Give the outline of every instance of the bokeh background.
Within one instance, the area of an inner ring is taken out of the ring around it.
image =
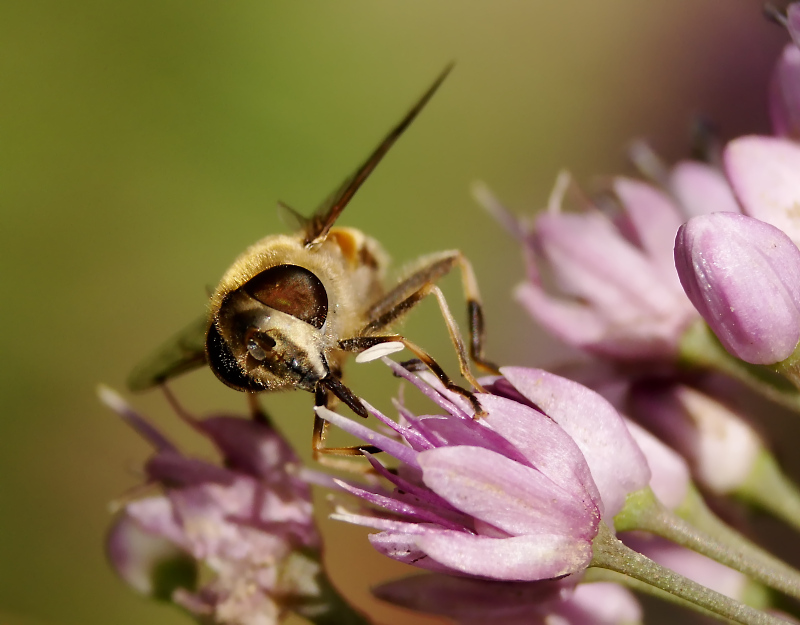
[[[345,1],[319,2],[124,0],[113,2],[29,0],[4,4],[0,26],[0,302],[0,420],[0,622],[4,625],[187,624],[178,611],[141,600],[120,584],[105,564],[102,544],[111,501],[139,482],[147,447],[94,398],[98,381],[122,389],[129,369],[151,349],[203,310],[205,295],[237,253],[260,236],[283,229],[274,207],[278,198],[309,212],[357,165],[449,60],[458,62],[451,77],[348,208],[340,223],[358,227],[380,239],[399,266],[426,252],[460,247],[474,263],[486,302],[490,356],[504,363],[553,363],[562,351],[519,312],[509,292],[524,273],[518,249],[469,197],[469,184],[481,178],[514,210],[527,213],[543,207],[557,171],[567,167],[583,181],[630,170],[624,151],[630,138],[645,137],[670,160],[688,153],[691,120],[700,112],[716,122],[723,137],[767,129],[766,88],[770,67],[787,36],[760,16],[760,2],[740,0],[606,0],[602,2]],[[369,585],[408,573],[370,551],[363,530],[326,522],[324,496],[320,495],[320,516],[328,544],[327,560],[339,588],[383,623],[430,622],[370,599]],[[173,388],[192,411],[244,410],[243,398],[203,371],[182,378]],[[264,404],[307,458],[310,447],[311,397],[298,392],[268,398]],[[403,330],[453,369],[451,351],[434,303],[425,303]],[[178,425],[158,392],[131,399],[186,448],[205,456],[210,451]],[[380,406],[397,387],[379,364],[349,368],[351,386]],[[457,278],[444,283],[454,311],[462,312]]]

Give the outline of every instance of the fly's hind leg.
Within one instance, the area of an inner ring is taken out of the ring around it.
[[[470,339],[470,358],[480,369],[492,373],[498,373],[498,367],[484,357],[484,316],[476,279],[471,265],[464,255],[457,250],[440,253],[428,258],[424,265],[405,279],[368,310],[369,322],[360,334],[366,336],[379,332],[389,326],[431,293],[435,296],[457,354],[462,375],[477,389],[481,389],[470,370],[463,340],[444,296],[435,283],[457,266],[461,271],[463,288],[467,304]]]

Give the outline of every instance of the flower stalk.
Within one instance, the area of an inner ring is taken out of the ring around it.
[[[727,352],[705,322],[699,321],[690,326],[682,337],[680,345],[680,363],[684,368],[713,370],[728,375],[764,397],[796,412],[800,412],[800,388],[783,374],[779,366],[757,365],[744,362]]]
[[[800,531],[800,489],[783,472],[774,457],[764,450],[758,457],[750,474],[744,483],[737,489],[735,494],[742,500],[770,513],[795,529]]]
[[[637,530],[650,532],[697,552],[740,572],[772,588],[800,599],[800,572],[787,565],[751,543],[745,538],[726,526],[707,509],[695,492],[687,498],[687,503],[681,508],[687,518],[681,518],[664,507],[656,498],[650,489],[646,488],[630,495],[622,512],[613,518],[616,531],[630,531]],[[691,523],[696,520],[702,529]]]
[[[602,582],[619,584],[637,593],[650,596],[683,608],[692,610],[709,617],[719,619],[719,615],[690,601],[684,599],[643,581],[612,570],[596,567],[592,567],[587,570],[583,578],[583,582],[588,583]],[[765,588],[759,584],[751,582],[752,586],[758,588],[752,594],[752,601],[750,597],[743,602],[756,609],[762,609],[768,605],[768,601],[764,596]]]
[[[629,548],[616,538],[605,524],[601,522],[598,534],[594,540],[594,558],[589,566],[605,569],[623,574],[664,591],[706,611],[743,625],[781,625],[784,621],[720,594],[659,565],[641,554]]]

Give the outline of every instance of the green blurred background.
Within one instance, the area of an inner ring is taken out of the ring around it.
[[[5,2],[0,23],[0,266],[2,337],[0,465],[0,621],[1,625],[187,623],[177,611],[141,600],[120,584],[106,566],[102,546],[111,500],[139,482],[147,447],[95,400],[94,388],[101,381],[121,389],[131,365],[203,309],[206,291],[247,243],[282,228],[274,208],[278,198],[309,212],[364,157],[449,60],[458,62],[454,73],[349,207],[340,223],[361,228],[381,240],[399,266],[425,252],[458,247],[473,260],[486,302],[490,356],[504,363],[553,363],[561,348],[528,323],[508,294],[523,274],[519,251],[469,197],[469,183],[482,178],[518,212],[540,209],[559,168],[570,168],[581,180],[629,170],[624,149],[631,137],[643,136],[671,160],[687,153],[691,118],[702,111],[717,122],[724,137],[767,128],[765,94],[770,66],[787,37],[760,17],[760,2],[738,0],[609,0],[601,2],[445,1],[368,2],[173,1],[61,2]],[[346,594],[385,623],[407,622],[410,615],[369,599],[369,585],[408,573],[372,553],[362,530],[323,521],[332,576]],[[243,399],[203,370],[173,385],[186,406],[199,413],[225,408],[244,410]],[[311,396],[296,392],[265,401],[290,439],[308,456],[311,424]],[[404,332],[453,367],[447,336],[433,303],[426,303],[407,321]],[[349,379],[356,391],[383,406],[396,386],[380,365],[350,366]],[[209,450],[178,425],[158,392],[132,400],[186,448],[207,455]],[[461,313],[458,280],[448,279],[445,287],[454,309]]]

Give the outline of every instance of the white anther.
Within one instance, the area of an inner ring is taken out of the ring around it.
[[[357,363],[362,363],[369,362],[390,354],[398,352],[403,350],[405,346],[400,342],[392,341],[377,344],[358,354],[355,359]]]

